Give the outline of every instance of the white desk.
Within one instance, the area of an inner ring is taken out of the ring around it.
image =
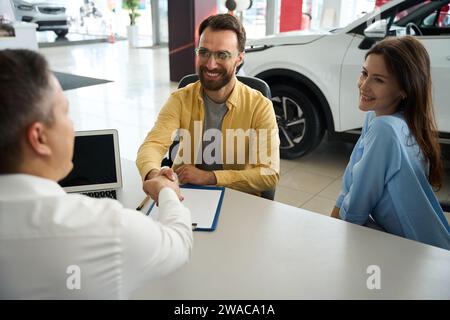
[[[450,251],[441,249],[341,221],[290,206],[227,189],[225,194],[217,229],[213,232],[194,232],[194,248],[191,260],[188,264],[164,278],[147,282],[131,296],[135,299],[450,299]],[[123,202],[130,207],[135,207],[143,195],[137,170],[131,161],[123,160],[125,190]],[[369,265],[378,265],[381,270],[381,289],[368,289],[366,283],[369,276],[366,272]]]
[[[121,158],[122,178],[123,188],[117,191],[117,198],[125,207],[135,209],[141,202],[146,196],[142,189],[142,181],[136,166],[134,162],[127,159]]]
[[[0,37],[0,50],[7,49],[26,49],[38,51],[38,46],[36,33],[36,29],[38,25],[34,23],[17,22],[13,24],[15,31],[15,37]]]

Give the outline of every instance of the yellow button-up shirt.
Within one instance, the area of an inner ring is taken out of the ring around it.
[[[236,80],[235,87],[226,102],[228,110],[223,119],[221,131],[220,142],[213,141],[221,151],[222,164],[223,170],[217,170],[213,171],[216,177],[217,185],[231,188],[253,194],[260,195],[261,191],[273,189],[279,180],[279,142],[278,129],[272,103],[258,91],[251,88]],[[183,164],[197,164],[202,163],[202,146],[204,111],[204,104],[201,85],[198,81],[172,93],[168,100],[161,110],[154,126],[139,149],[136,162],[143,180],[152,169],[159,169],[163,158],[176,135],[180,135],[180,147],[174,161],[174,169]]]

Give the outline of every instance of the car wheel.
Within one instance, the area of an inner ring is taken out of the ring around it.
[[[65,37],[67,35],[68,31],[68,29],[57,29],[59,30],[54,30],[54,31],[58,37]]]
[[[289,85],[280,84],[271,86],[272,100],[279,130],[280,142],[280,156],[284,159],[292,159],[300,157],[313,150],[319,143],[323,136],[324,128],[320,118],[319,112],[317,108],[306,95],[296,88]]]

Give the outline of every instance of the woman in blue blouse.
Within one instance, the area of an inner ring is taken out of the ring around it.
[[[358,83],[359,93],[359,108],[367,112],[361,136],[354,148],[343,178],[342,189],[332,213],[332,217],[339,217],[343,220],[362,225],[374,224],[390,233],[450,250],[450,228],[432,188],[440,189],[443,172],[436,124],[434,118],[431,89],[430,61],[427,51],[419,41],[410,36],[396,38],[388,38],[378,43],[367,52]]]

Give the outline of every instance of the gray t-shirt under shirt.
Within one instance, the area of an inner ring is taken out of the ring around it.
[[[215,141],[215,137],[218,137],[220,140],[220,136],[210,134],[208,139],[210,140],[208,141],[203,140],[202,144],[203,160],[202,164],[196,166],[200,169],[208,171],[219,170],[223,170],[222,164],[221,141]],[[223,119],[228,110],[226,103],[216,103],[209,98],[204,92],[203,95],[205,113],[203,128],[203,134],[205,138],[205,132],[209,129],[216,129],[221,131]],[[213,144],[205,153],[205,148],[207,148],[213,142],[215,146],[221,146],[217,148],[213,148]],[[213,159],[213,163],[209,164],[207,163]]]

